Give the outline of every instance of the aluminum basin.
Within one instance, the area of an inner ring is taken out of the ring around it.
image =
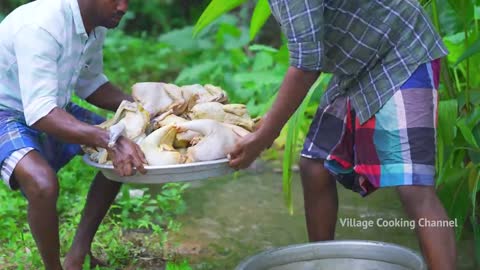
[[[415,252],[402,246],[382,242],[362,241],[326,241],[324,242],[294,245],[266,251],[251,257],[243,261],[235,270],[341,270],[427,270],[426,266],[421,256]]]

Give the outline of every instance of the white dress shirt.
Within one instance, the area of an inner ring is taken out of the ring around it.
[[[85,99],[101,86],[109,80],[103,73],[103,58],[102,49],[107,28],[97,27],[87,36],[77,0],[38,0],[19,7],[7,16],[0,24],[0,110],[12,110],[23,111],[27,125],[31,125],[46,115],[55,107],[64,108],[69,102],[74,91],[81,98]]]

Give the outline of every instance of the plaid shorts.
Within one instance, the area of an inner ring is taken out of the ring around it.
[[[67,164],[71,159],[82,152],[81,148],[79,144],[74,144],[66,143],[26,125],[24,116],[22,112],[1,110],[0,113],[0,155],[1,177],[7,186],[12,189],[18,189],[18,183],[11,178],[14,169],[19,160],[31,150],[36,150],[46,159],[54,170],[57,171]],[[95,125],[104,121],[104,118],[73,103],[69,103],[64,109],[80,121]]]
[[[306,158],[324,160],[324,165],[336,178],[345,187],[366,196],[380,187],[388,187],[406,185],[434,185],[435,172],[436,138],[439,71],[440,65],[438,59],[428,63],[420,65],[417,69],[386,104],[371,118],[361,126],[350,104],[349,98],[344,96],[336,98],[331,104],[319,108],[309,130],[301,155]]]

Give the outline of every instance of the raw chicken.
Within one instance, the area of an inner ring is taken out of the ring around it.
[[[145,155],[145,157],[149,165],[154,166],[171,165],[176,164],[183,163],[184,158],[179,152],[174,149],[173,144],[177,131],[173,125],[168,125],[156,130],[150,134],[141,142],[140,141],[140,146]]]
[[[181,117],[175,115],[170,112],[170,114],[165,113],[156,118],[152,120],[152,128],[157,129],[167,125],[173,125],[189,121]],[[190,144],[195,141],[196,138],[202,136],[197,132],[189,130],[185,132],[177,134],[173,145],[176,148],[186,148]]]
[[[216,102],[208,102],[204,103],[201,103],[194,106],[188,116],[192,119],[212,119],[217,121],[240,126],[248,130],[248,131],[252,131],[254,124],[253,120],[249,116],[245,105],[239,104],[228,104],[224,105],[220,103]]]
[[[182,93],[179,87],[173,84],[160,83],[154,82],[143,82],[141,83],[137,83],[132,86],[132,97],[138,102],[149,112],[152,117],[154,116],[172,109],[173,113],[177,115],[181,114],[186,110],[188,105],[187,100],[183,99]]]
[[[213,102],[226,103],[228,100],[227,94],[221,88],[208,84],[204,86],[198,84],[189,85],[183,86],[181,88],[183,96],[186,100],[190,100],[190,104],[188,110],[190,110],[195,104],[209,102]]]
[[[150,166],[157,166],[178,164],[189,162],[207,161],[225,158],[235,145],[236,141],[251,132],[254,127],[255,123],[249,116],[246,106],[241,104],[226,104],[228,100],[226,92],[219,87],[208,84],[203,86],[199,84],[188,85],[180,87],[172,84],[157,82],[143,82],[132,85],[132,92],[135,102],[123,101],[113,118],[97,126],[109,130],[113,137],[121,135],[125,136],[139,144]],[[111,163],[106,149],[81,146],[89,156],[91,160],[101,163]]]
[[[217,121],[209,119],[202,119],[200,120],[193,120],[188,122],[180,123],[175,125],[178,132],[184,132],[190,130],[201,133],[203,136],[196,145],[189,147],[187,151],[187,163],[192,162],[213,160],[225,158],[235,145],[238,135],[230,128]]]
[[[240,138],[244,137],[245,136],[251,132],[239,126],[231,124],[225,123],[221,123],[225,126],[229,128]]]

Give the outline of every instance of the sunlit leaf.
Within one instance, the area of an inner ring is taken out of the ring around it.
[[[250,26],[250,40],[253,40],[259,31],[263,26],[271,14],[271,11],[268,2],[268,0],[258,0],[258,1],[254,10],[251,21]]]
[[[278,49],[265,45],[259,44],[256,44],[249,46],[249,50],[254,52],[255,51],[262,51],[271,52],[275,53],[278,52]]]
[[[222,15],[228,12],[246,2],[248,0],[231,0],[227,1],[221,0],[212,0],[200,17],[194,27],[193,36],[197,35],[200,31]]]

